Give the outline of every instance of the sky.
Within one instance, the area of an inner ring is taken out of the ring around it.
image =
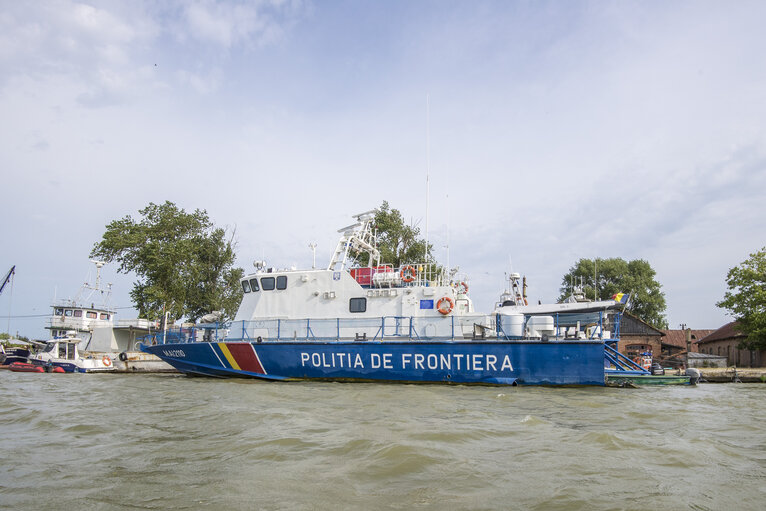
[[[530,299],[555,302],[565,273],[581,258],[645,259],[651,264],[666,296],[669,327],[718,328],[732,319],[715,306],[726,290],[726,272],[766,245],[766,30],[766,2],[502,1],[151,1],[97,2],[0,0],[0,187],[2,194],[0,276],[16,264],[13,286],[0,296],[0,330],[41,339],[52,300],[75,297],[82,283],[95,277],[89,254],[111,220],[132,216],[151,202],[171,201],[188,211],[205,209],[213,222],[236,236],[237,264],[250,272],[255,259],[276,267],[311,267],[314,242],[319,267],[329,263],[340,228],[352,223],[351,215],[377,208],[384,200],[430,237],[437,258],[465,273],[477,310],[490,312],[512,271],[528,276]],[[136,276],[118,274],[113,263],[103,268],[103,280],[112,284],[112,302],[123,319],[136,317],[128,294]]]

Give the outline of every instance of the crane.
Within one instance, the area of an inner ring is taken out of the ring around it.
[[[11,268],[8,272],[0,285],[0,294],[2,294],[2,292],[5,287],[8,283],[11,278],[15,273],[15,265],[11,267]]]

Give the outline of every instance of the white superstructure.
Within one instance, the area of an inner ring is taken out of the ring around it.
[[[326,269],[299,270],[267,268],[264,262],[256,262],[256,271],[241,280],[244,296],[233,323],[269,320],[341,320],[371,318],[418,318],[426,330],[430,324],[422,321],[432,317],[434,321],[450,316],[465,317],[466,321],[459,323],[469,336],[473,337],[475,318],[467,318],[474,313],[473,304],[467,293],[468,286],[464,283],[451,281],[448,277],[446,270],[431,262],[416,262],[395,267],[381,263],[372,226],[375,210],[354,216],[358,222],[340,230],[340,239]],[[369,262],[367,266],[350,267],[356,260],[366,258]],[[436,328],[432,322],[431,330]]]

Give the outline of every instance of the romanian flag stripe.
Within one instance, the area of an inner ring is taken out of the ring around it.
[[[241,370],[235,359],[225,343],[218,343],[219,348],[232,368],[236,370]]]
[[[245,342],[241,343],[218,343],[227,360],[235,370],[239,370],[261,374],[266,374],[266,373],[253,346],[250,343]]]

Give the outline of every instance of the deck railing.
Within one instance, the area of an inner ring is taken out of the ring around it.
[[[326,341],[349,340],[359,341],[426,340],[479,340],[484,339],[517,340],[534,338],[546,340],[584,340],[601,341],[612,337],[606,328],[607,320],[603,312],[584,314],[557,314],[548,316],[553,318],[553,329],[541,330],[531,319],[539,316],[524,316],[521,328],[509,328],[508,315],[456,315],[440,317],[409,317],[393,316],[362,318],[304,319],[277,319],[233,322],[222,324],[204,324],[170,329],[165,332],[157,332],[143,338],[143,342],[150,344],[162,344],[213,341]]]

